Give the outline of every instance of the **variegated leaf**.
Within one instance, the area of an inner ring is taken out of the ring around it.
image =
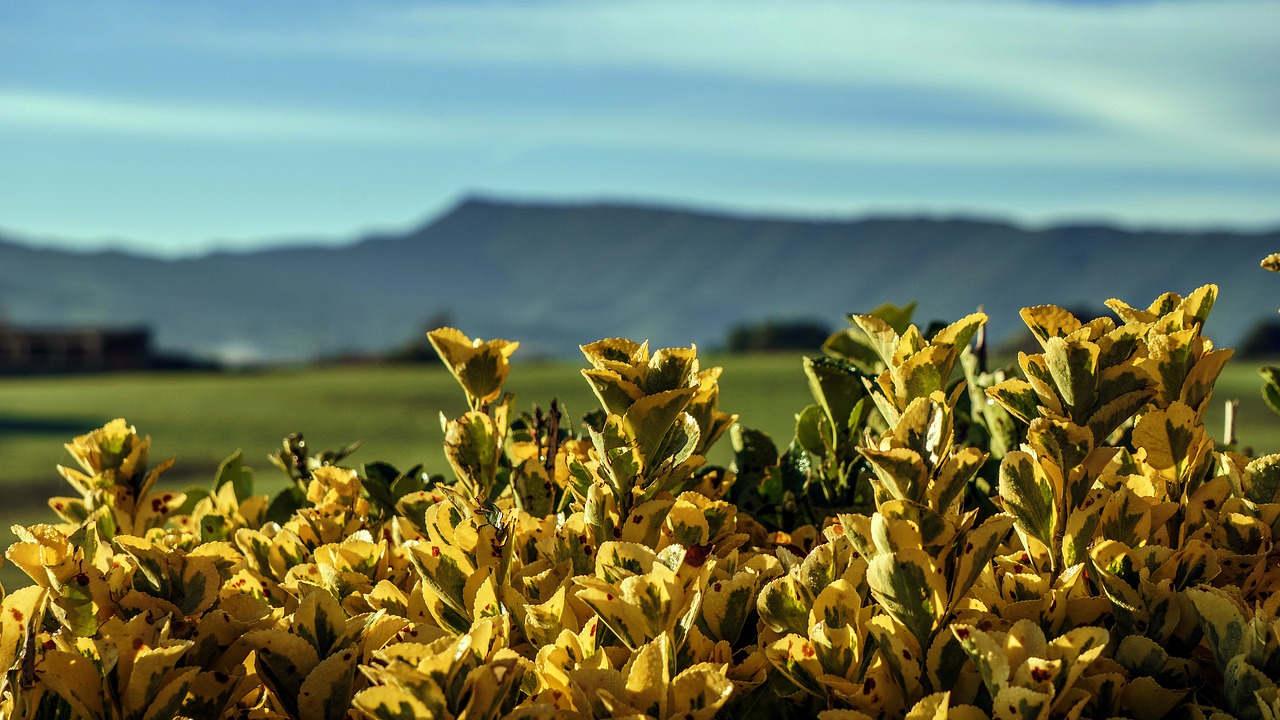
[[[793,633],[807,637],[808,615],[813,599],[807,588],[792,575],[788,574],[767,583],[758,596],[757,605],[761,619],[774,631],[780,633]]]
[[[1022,451],[1012,451],[1001,461],[999,488],[1004,507],[1015,519],[1020,531],[1039,540],[1047,546],[1051,545],[1057,523],[1056,492],[1034,456]]]
[[[871,591],[883,607],[913,634],[922,647],[928,647],[932,631],[943,618],[948,606],[945,579],[935,567],[929,555],[919,548],[901,548],[892,555],[879,555],[871,561],[867,577]]]
[[[1023,687],[1009,686],[996,695],[992,703],[992,720],[1048,720],[1052,707],[1052,694],[1037,692]]]

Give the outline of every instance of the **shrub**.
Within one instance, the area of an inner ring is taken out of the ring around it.
[[[21,527],[6,556],[36,583],[5,596],[0,612],[1,715],[8,718],[643,718],[990,718],[1162,717],[1176,710],[1193,717],[1280,718],[1280,564],[1273,539],[1280,531],[1280,454],[1253,459],[1216,445],[1203,425],[1214,382],[1229,356],[1201,334],[1217,290],[1207,285],[1184,298],[1170,292],[1143,309],[1109,301],[1119,319],[1084,320],[1054,306],[1031,307],[1021,313],[1042,351],[1019,354],[1018,368],[986,373],[967,348],[987,318],[979,313],[922,334],[907,308],[884,306],[826,340],[827,356],[804,362],[815,402],[797,415],[795,438],[784,450],[718,408],[718,368],[702,368],[693,348],[650,349],[647,344],[612,338],[584,346],[585,377],[602,405],[577,427],[556,411],[521,413],[503,388],[516,342],[472,340],[453,328],[432,332],[429,339],[468,397],[468,412],[444,422],[448,478],[371,462],[358,470],[343,465],[352,449],[314,454],[294,435],[272,459],[292,480],[274,499],[254,493],[253,474],[232,455],[209,487],[173,492],[156,484],[172,460],[152,465],[149,440],[118,419],[66,446],[80,468],[60,468],[76,495],[49,500],[61,523]],[[733,468],[710,467],[705,451],[727,434],[736,454]]]

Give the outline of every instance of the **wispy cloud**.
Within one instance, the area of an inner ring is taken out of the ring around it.
[[[1235,159],[1224,158],[1213,149],[1192,145],[1171,153],[1161,138],[1113,132],[1107,129],[1058,128],[1025,132],[979,127],[935,128],[925,131],[882,122],[838,124],[797,120],[707,117],[657,113],[639,116],[623,111],[553,107],[501,117],[488,113],[418,114],[408,115],[288,106],[238,105],[7,90],[0,89],[0,126],[37,132],[93,133],[220,142],[319,143],[364,146],[435,146],[443,143],[510,153],[545,147],[612,148],[826,162],[899,162],[904,164],[1074,168],[1141,167],[1173,169],[1189,164],[1201,168],[1240,169],[1241,164],[1267,166],[1271,159],[1257,154]]]
[[[344,54],[407,62],[643,69],[677,76],[694,74],[770,82],[823,83],[836,90],[871,83],[972,94],[998,106],[1029,107],[1099,127],[1101,133],[1121,133],[1248,162],[1280,161],[1280,105],[1274,97],[1274,69],[1280,62],[1280,3],[1251,0],[1084,5],[994,0],[919,0],[909,3],[825,1],[802,5],[760,0],[628,3],[595,0],[591,2],[439,3],[406,8],[398,5],[359,6],[349,14],[328,15],[301,29],[220,27],[208,32],[187,30],[176,37],[238,52]]]
[[[290,163],[301,156],[335,176],[378,178],[419,174],[407,159],[388,172],[385,157],[415,157],[439,188],[464,181],[497,191],[593,194],[821,212],[892,208],[994,209],[1037,219],[1095,214],[1133,219],[1277,219],[1272,196],[1280,183],[1280,97],[1274,91],[1275,68],[1280,67],[1280,3],[1263,0],[1184,0],[1165,2],[1035,2],[1028,0],[816,0],[799,5],[779,0],[586,0],[308,3],[234,4],[123,0],[107,9],[53,0],[18,9],[0,29],[0,140],[30,138],[115,156],[161,138],[168,144],[150,154],[148,178],[172,177],[185,159],[243,146]],[[460,184],[429,199],[411,194],[387,215],[413,216],[465,189]],[[60,177],[31,150],[30,165],[60,191],[88,179]],[[638,157],[667,162],[670,172],[635,173]],[[289,175],[290,192],[306,193],[307,170]],[[889,188],[867,186],[862,179],[878,173],[894,178]],[[271,227],[315,227],[279,216]],[[208,164],[238,181],[247,172]],[[379,221],[350,212],[349,225]],[[748,186],[752,175],[777,179]]]
[[[46,132],[91,132],[152,137],[234,141],[307,142],[339,140],[357,142],[402,142],[406,140],[448,139],[451,128],[442,124],[434,125],[425,118],[393,117],[345,112],[333,109],[312,110],[296,107],[251,106],[149,99],[144,97],[107,97],[91,95],[0,89],[0,125]]]

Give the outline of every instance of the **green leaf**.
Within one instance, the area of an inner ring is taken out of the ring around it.
[[[1258,370],[1264,381],[1264,385],[1262,389],[1262,395],[1266,403],[1275,413],[1280,414],[1280,367],[1270,366],[1264,366]]]
[[[893,554],[881,554],[871,560],[866,579],[873,594],[883,607],[915,636],[921,647],[929,647],[932,631],[943,617],[948,604],[945,580],[935,567],[929,555],[921,548],[901,548]]]
[[[849,363],[835,358],[805,358],[803,362],[804,371],[808,379],[810,391],[826,414],[833,428],[833,440],[837,440],[848,432],[850,418],[858,401],[864,397],[866,393],[861,382],[861,377]]]
[[[287,522],[294,514],[298,510],[306,505],[305,493],[296,486],[292,485],[286,487],[273,497],[268,507],[265,520],[279,524]]]
[[[1056,519],[1055,496],[1053,489],[1034,456],[1022,451],[1014,451],[1007,454],[1000,466],[999,479],[1000,496],[1007,511],[1013,515],[1019,528],[1026,534],[1039,540],[1051,548]]]
[[[869,314],[883,321],[898,334],[904,333],[909,325],[917,307],[917,302],[913,301],[901,306],[890,303],[884,303],[872,310]]]
[[[831,424],[822,408],[816,404],[810,404],[797,415],[795,431],[795,440],[806,451],[820,458],[834,450],[835,443]]]
[[[1099,347],[1091,342],[1071,342],[1055,337],[1045,341],[1045,359],[1057,390],[1073,419],[1081,421],[1084,417],[1083,412],[1093,407],[1096,397]]]
[[[226,483],[231,483],[237,500],[242,502],[253,495],[253,469],[242,464],[242,450],[237,450],[220,464],[215,480],[213,489],[215,494]]]
[[[827,354],[842,358],[848,362],[860,372],[867,375],[875,375],[884,370],[885,366],[875,349],[867,339],[865,333],[857,328],[849,328],[835,332],[823,343],[822,350]]]
[[[804,636],[808,634],[809,610],[813,603],[813,598],[808,589],[792,575],[788,574],[767,583],[758,596],[757,606],[761,619],[776,632],[784,634],[789,632]]]
[[[651,395],[672,390],[687,388],[696,383],[699,366],[695,348],[666,348],[656,351],[648,362],[643,385],[644,394]]]
[[[976,447],[964,447],[953,454],[940,469],[934,482],[930,485],[928,493],[931,507],[940,512],[946,512],[956,499],[960,497],[968,484],[977,474],[987,460],[987,454]]]

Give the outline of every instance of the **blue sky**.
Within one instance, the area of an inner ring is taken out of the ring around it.
[[[305,240],[337,242],[371,229],[404,229],[439,213],[468,193],[536,200],[619,199],[767,214],[831,217],[913,213],[987,215],[1031,224],[1098,219],[1127,225],[1275,227],[1280,218],[1280,2],[1253,0],[1169,0],[1165,2],[1045,2],[1029,0],[938,0],[775,2],[765,0],[438,2],[219,2],[17,0],[0,6],[0,232],[34,243],[89,248],[117,245],[171,256]]]

